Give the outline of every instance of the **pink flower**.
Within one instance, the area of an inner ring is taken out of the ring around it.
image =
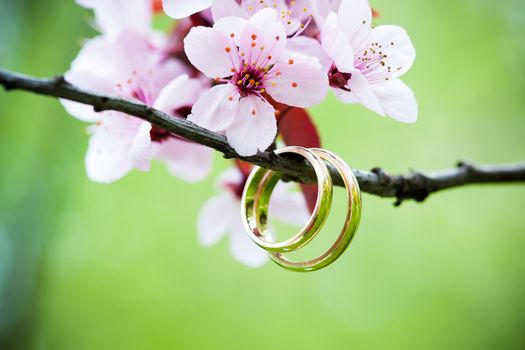
[[[198,220],[198,234],[199,242],[204,246],[210,246],[216,243],[228,233],[231,254],[238,261],[250,267],[258,267],[267,262],[268,258],[264,250],[251,241],[243,226],[240,209],[240,198],[246,179],[238,169],[232,168],[224,172],[219,181],[219,187],[222,193],[208,200],[201,209]],[[275,189],[270,202],[270,216],[290,225],[299,226],[303,225],[309,220],[309,213],[302,193],[289,191],[292,184],[279,183]]]
[[[303,30],[310,20],[311,13],[310,6],[313,0],[297,0],[293,1],[285,0],[222,0],[215,0],[211,8],[214,21],[224,17],[235,16],[244,18],[248,18],[260,10],[266,8],[271,8],[276,10],[279,14],[278,18],[282,23],[288,35],[299,33]]]
[[[415,59],[415,50],[405,30],[401,27],[388,25],[372,27],[372,12],[367,0],[343,0],[337,14],[331,12],[326,19],[322,31],[321,38],[323,46],[328,54],[333,60],[333,64],[329,74],[330,85],[340,101],[351,103],[359,102],[371,110],[383,116],[387,116],[402,122],[415,122],[418,116],[417,103],[411,89],[398,78],[410,69]]]
[[[163,0],[163,8],[166,13],[170,16],[174,18],[179,19],[189,16],[193,14],[204,10],[210,7],[215,0]]]
[[[270,103],[266,96],[284,104],[305,108],[319,103],[325,98],[328,87],[327,77],[322,71],[317,59],[296,54],[286,50],[286,34],[275,10],[267,8],[258,12],[248,20],[238,17],[226,17],[218,20],[212,28],[194,26],[184,41],[186,54],[191,63],[207,76],[214,79],[218,84],[205,93],[193,107],[189,120],[212,131],[225,132],[228,141],[239,154],[247,156],[256,154],[258,150],[263,151],[273,143],[277,131],[274,108]]]
[[[136,100],[165,112],[175,117],[185,117],[206,86],[202,81],[191,79],[185,74],[185,68],[177,61],[173,59],[167,60],[142,37],[132,32],[128,32],[112,37],[101,36],[88,41],[84,46],[66,74],[66,80],[83,88],[109,95],[118,95],[124,98]],[[95,181],[108,183],[121,178],[134,168],[144,171],[149,170],[151,158],[157,159],[167,163],[169,170],[175,175],[187,181],[197,181],[206,176],[211,166],[211,150],[199,145],[182,140],[164,130],[154,127],[150,123],[123,113],[111,111],[97,113],[89,106],[63,100],[63,105],[69,113],[81,120],[94,123],[88,130],[92,136],[86,158],[87,177]]]

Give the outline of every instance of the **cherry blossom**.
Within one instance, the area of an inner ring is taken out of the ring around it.
[[[369,109],[383,116],[387,116],[402,122],[415,122],[418,116],[417,103],[411,89],[398,78],[410,69],[415,59],[415,50],[405,30],[397,26],[387,25],[372,27],[372,11],[367,0],[343,0],[337,14],[331,12],[327,17],[322,29],[321,38],[323,46],[328,54],[334,61],[329,73],[330,84],[338,99],[347,103],[354,103],[359,102]]]
[[[152,47],[148,41],[132,32],[113,37],[99,36],[87,42],[71,65],[71,69],[65,75],[66,80],[81,87],[110,95],[118,95],[124,98],[133,99],[177,117],[185,117],[206,86],[201,80],[191,79],[185,74],[186,69],[175,59],[166,60],[164,56]],[[90,106],[68,101],[61,101],[69,113],[81,120],[94,123],[88,130],[92,136],[86,158],[87,177],[95,181],[108,183],[119,179],[133,169],[148,171],[152,157],[165,162],[173,174],[187,181],[198,181],[208,174],[211,163],[211,150],[199,145],[182,140],[164,130],[158,128],[143,120],[118,112],[110,111],[97,113]]]
[[[311,17],[310,7],[312,0],[242,0],[215,0],[211,8],[214,21],[224,17],[233,16],[248,18],[260,10],[266,8],[270,8],[275,9],[278,13],[278,18],[282,23],[286,31],[287,35],[298,34],[306,27]]]
[[[231,255],[238,261],[252,268],[261,266],[269,260],[264,250],[251,241],[244,229],[241,214],[241,197],[246,177],[236,168],[229,168],[220,177],[218,183],[220,194],[208,200],[201,209],[198,220],[198,240],[204,246],[210,246],[215,244],[226,235],[228,235]],[[292,184],[279,183],[275,189],[270,202],[269,216],[289,225],[298,226],[304,225],[309,220],[309,214],[304,198],[300,192],[291,192]]]
[[[217,84],[204,94],[193,107],[189,120],[212,131],[224,132],[230,144],[241,155],[248,156],[264,150],[273,143],[277,131],[274,108],[268,100],[268,96],[274,100],[287,105],[305,108],[322,102],[326,95],[328,87],[328,80],[316,58],[300,55],[286,50],[287,39],[285,30],[278,18],[278,14],[274,9],[264,8],[247,20],[240,17],[225,17],[218,20],[212,28],[194,26],[184,41],[186,54],[190,62],[208,77],[215,79]]]

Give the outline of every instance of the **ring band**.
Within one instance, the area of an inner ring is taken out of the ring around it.
[[[309,149],[318,157],[318,161],[324,165],[324,161],[333,164],[340,174],[344,182],[347,194],[348,209],[342,231],[335,242],[326,252],[314,259],[303,262],[295,262],[288,259],[278,251],[272,251],[267,249],[269,257],[279,265],[289,270],[300,272],[305,272],[319,270],[329,265],[338,259],[341,255],[348,247],[356,233],[360,220],[362,204],[361,195],[358,183],[352,171],[341,158],[331,152],[321,149]],[[273,190],[281,176],[271,171],[261,171],[260,176],[254,179],[257,186],[257,192],[252,203],[255,216],[256,231],[262,236],[261,239],[270,237],[267,227],[267,218],[269,201]],[[321,219],[324,223],[328,215],[329,208],[317,214],[323,216]],[[296,250],[308,243],[318,232],[311,234],[303,233],[311,238],[304,244],[293,250]],[[310,221],[315,217],[316,213],[314,212]]]
[[[275,185],[283,175],[270,170],[258,167],[253,170],[247,180],[242,199],[242,213],[244,225],[251,239],[258,245],[269,252],[288,252],[296,250],[309,243],[319,232],[326,221],[327,215],[331,207],[333,190],[332,181],[326,166],[320,157],[315,152],[305,148],[297,146],[290,146],[275,151],[276,154],[291,153],[297,154],[303,156],[313,167],[317,177],[318,185],[318,195],[316,204],[310,219],[303,229],[291,238],[281,242],[270,242],[271,236],[267,229],[268,206],[271,191],[267,192],[262,196],[260,196],[260,186],[270,173]]]

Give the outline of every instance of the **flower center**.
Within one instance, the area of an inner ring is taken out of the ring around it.
[[[276,44],[281,40],[280,36],[276,36],[270,47],[266,47],[262,44],[260,39],[257,34],[253,33],[249,36],[251,42],[246,52],[242,52],[240,48],[234,43],[235,34],[231,32],[230,37],[232,40],[232,46],[225,47],[225,50],[230,56],[232,64],[232,75],[224,79],[217,78],[216,82],[225,82],[233,84],[237,89],[241,97],[245,97],[251,94],[262,96],[266,91],[264,83],[273,78],[281,74],[279,70],[275,69],[275,58],[272,54]],[[291,59],[289,64],[294,64]]]
[[[257,67],[254,65],[250,65],[244,64],[244,67],[240,71],[236,72],[232,78],[232,82],[237,86],[239,93],[242,97],[244,97],[250,94],[261,94],[265,92],[264,86],[264,82],[267,76],[266,73],[268,69],[266,68]]]
[[[340,72],[335,65],[333,65],[329,73],[329,83],[331,87],[338,88],[347,91],[351,91],[349,87],[348,86],[348,82],[351,78],[353,74],[349,73]]]

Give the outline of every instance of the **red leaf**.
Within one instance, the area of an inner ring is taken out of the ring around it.
[[[290,146],[292,145],[301,146],[309,148],[317,148],[321,147],[321,141],[316,127],[313,121],[305,109],[287,107],[288,109],[279,108],[281,115],[278,120],[279,126],[279,130],[285,144]],[[317,185],[313,184],[302,184],[301,189],[309,210],[313,213],[317,199]]]
[[[238,169],[239,169],[242,174],[244,178],[247,178],[253,169],[254,167],[251,163],[245,162],[238,159],[235,159],[235,162]]]
[[[285,144],[290,146],[292,145],[301,146],[309,148],[317,147],[321,147],[321,141],[316,127],[308,113],[305,109],[288,107],[289,111],[284,111],[278,120],[279,130]]]

